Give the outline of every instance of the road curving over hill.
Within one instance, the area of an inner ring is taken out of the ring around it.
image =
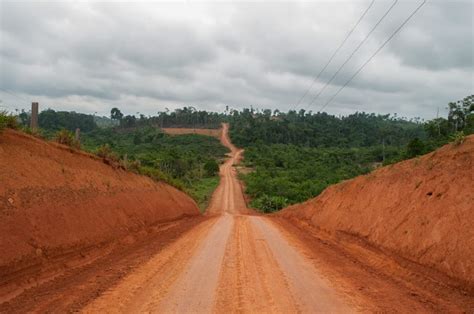
[[[228,138],[227,125],[223,125],[222,142],[231,150],[230,157],[221,167],[221,182],[214,195],[207,213],[209,219],[157,255],[147,263],[133,272],[116,286],[84,308],[85,313],[106,312],[110,309],[121,312],[159,312],[164,313],[183,312],[299,312],[348,312],[353,308],[353,304],[333,287],[293,245],[279,232],[278,228],[265,217],[253,214],[246,206],[240,183],[237,179],[233,164],[239,161],[242,151],[235,148]],[[170,263],[165,267],[160,265],[166,263],[168,255]]]
[[[228,136],[228,126],[224,125],[220,141],[231,150],[229,158],[220,168],[221,180],[205,216],[193,217],[156,226],[156,230],[123,245],[119,251],[102,257],[61,277],[39,284],[0,306],[0,312],[46,311],[51,312],[80,311],[86,313],[139,313],[143,312],[172,313],[248,312],[293,313],[408,312],[470,312],[474,307],[472,291],[460,285],[457,280],[391,253],[344,233],[331,234],[305,220],[283,215],[263,216],[247,208],[240,183],[233,165],[241,159],[242,151],[233,146]]]

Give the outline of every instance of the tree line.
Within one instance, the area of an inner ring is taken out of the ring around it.
[[[219,128],[221,123],[225,119],[224,115],[216,112],[210,112],[203,110],[198,110],[194,107],[190,106],[176,109],[173,112],[166,108],[165,111],[159,111],[156,116],[146,116],[140,113],[138,117],[131,115],[124,115],[119,108],[112,108],[111,113],[111,119],[119,122],[120,127],[125,128],[129,128],[147,126],[152,126],[162,128],[167,128],[171,127],[178,128]]]
[[[447,118],[439,118],[424,122],[419,119],[408,120],[388,115],[378,115],[359,112],[343,117],[339,117],[325,113],[313,113],[302,110],[283,113],[279,111],[245,109],[241,111],[233,111],[228,118],[231,126],[230,133],[232,141],[238,146],[245,147],[244,164],[253,170],[249,173],[241,175],[241,179],[245,182],[246,192],[251,198],[251,206],[266,212],[275,211],[294,203],[303,201],[316,196],[329,185],[366,173],[379,166],[396,162],[427,153],[451,141],[461,143],[466,135],[474,133],[474,96],[468,96],[461,100],[448,104],[449,112]]]

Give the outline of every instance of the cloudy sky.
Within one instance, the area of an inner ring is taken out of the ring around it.
[[[126,113],[155,114],[166,107],[171,109],[193,104],[196,108],[221,111],[228,105],[233,108],[253,107],[286,110],[293,108],[330,57],[372,1],[212,2],[181,1],[177,2],[44,1],[38,2],[0,0],[0,106],[10,109],[28,108],[31,101],[40,101],[40,107],[91,113],[106,114],[116,105]],[[438,108],[443,115],[448,101],[461,99],[474,92],[473,63],[473,1],[430,0],[426,3],[401,31],[324,110],[334,114],[347,114],[357,111],[396,113],[400,116],[433,118]],[[311,106],[311,101],[392,4],[392,0],[376,0],[365,17],[298,107],[318,111],[423,0],[400,0],[369,38]]]

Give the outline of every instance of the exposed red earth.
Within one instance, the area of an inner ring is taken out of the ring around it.
[[[163,131],[168,134],[173,135],[192,134],[196,134],[210,136],[215,137],[219,139],[221,136],[221,130],[223,129],[211,129],[191,128],[163,128]]]
[[[21,268],[2,267],[0,312],[56,312],[79,311],[88,313],[105,312],[260,312],[325,312],[472,312],[474,308],[472,284],[472,231],[465,228],[472,223],[472,176],[473,138],[458,147],[447,146],[435,153],[397,165],[383,168],[370,175],[345,182],[330,188],[317,198],[270,216],[259,215],[246,207],[241,186],[233,166],[241,157],[242,152],[230,143],[225,124],[220,141],[231,150],[230,157],[221,167],[221,180],[205,216],[195,216],[198,208],[187,196],[163,184],[156,184],[145,178],[114,169],[87,155],[81,155],[11,132],[0,136],[2,181],[1,196],[20,190],[21,185],[3,189],[3,168],[8,168],[5,178],[25,176],[17,182],[29,182],[34,162],[27,149],[35,145],[44,146],[66,156],[47,153],[37,165],[43,165],[60,178],[62,160],[71,154],[70,163],[78,165],[77,181],[84,181],[97,170],[102,178],[117,177],[111,185],[120,192],[102,197],[140,198],[130,204],[122,200],[112,204],[128,214],[112,226],[133,224],[129,231],[124,228],[99,244],[101,229],[114,230],[107,220],[94,219],[91,227],[82,233],[92,245],[92,249],[72,247],[69,252],[53,256],[45,247],[36,257],[42,262],[26,264]],[[23,212],[44,213],[44,228],[60,239],[65,216],[90,209],[81,202],[95,197],[91,188],[71,199],[71,206],[61,203],[61,194],[39,194],[43,207],[33,211],[29,195],[17,194],[13,204],[24,204]],[[16,212],[2,201],[0,233],[3,248],[4,235],[23,233],[12,218],[9,224],[3,224],[3,218]],[[45,171],[42,176],[34,177],[39,187],[80,187],[75,178],[56,182]],[[15,154],[19,164],[6,167],[2,161],[22,146],[24,151]],[[11,255],[20,254],[30,239],[18,238],[18,252],[13,248]],[[51,267],[51,276],[43,275],[44,280],[35,279],[39,273],[48,273],[48,265],[62,265]],[[149,189],[141,194],[136,191],[136,185],[149,185]],[[62,209],[62,214],[51,216],[49,207]],[[444,212],[434,203],[436,196],[443,201]],[[412,193],[410,187],[419,180],[423,180]],[[147,204],[141,198],[152,204],[150,210],[140,209]],[[428,238],[438,231],[438,242]],[[451,232],[445,232],[444,223],[450,223]],[[35,247],[24,252],[37,252]],[[35,216],[24,213],[25,219]],[[170,201],[162,205],[167,195]]]
[[[93,259],[110,250],[113,243],[122,243],[133,242],[136,237],[150,228],[155,228],[161,223],[174,221],[180,218],[200,215],[199,211],[194,201],[184,193],[164,183],[157,183],[146,177],[133,174],[107,165],[98,158],[88,154],[71,150],[67,147],[49,143],[15,131],[5,131],[0,138],[0,302],[7,300],[43,280],[59,275],[76,264],[88,263],[89,257]]]
[[[332,235],[342,234],[366,242],[417,263],[431,268],[463,282],[466,289],[474,290],[474,136],[469,136],[461,146],[447,145],[436,151],[426,155],[376,170],[367,175],[329,187],[319,197],[288,208],[280,212],[279,216],[296,220]]]

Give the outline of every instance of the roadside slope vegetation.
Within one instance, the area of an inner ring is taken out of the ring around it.
[[[72,150],[67,147],[43,141],[19,132],[7,130],[0,135],[0,250],[0,277],[33,265],[45,265],[51,258],[100,246],[105,243],[116,241],[124,241],[129,235],[159,223],[175,220],[181,217],[199,215],[199,211],[195,202],[184,193],[166,184],[104,164],[99,158],[89,154]]]
[[[448,144],[436,151],[423,156],[381,168],[369,174],[329,187],[319,196],[303,203],[286,208],[277,214],[334,236],[343,235],[354,236],[370,244],[422,265],[441,272],[460,281],[469,289],[474,288],[474,197],[474,136],[470,136],[460,145]]]

